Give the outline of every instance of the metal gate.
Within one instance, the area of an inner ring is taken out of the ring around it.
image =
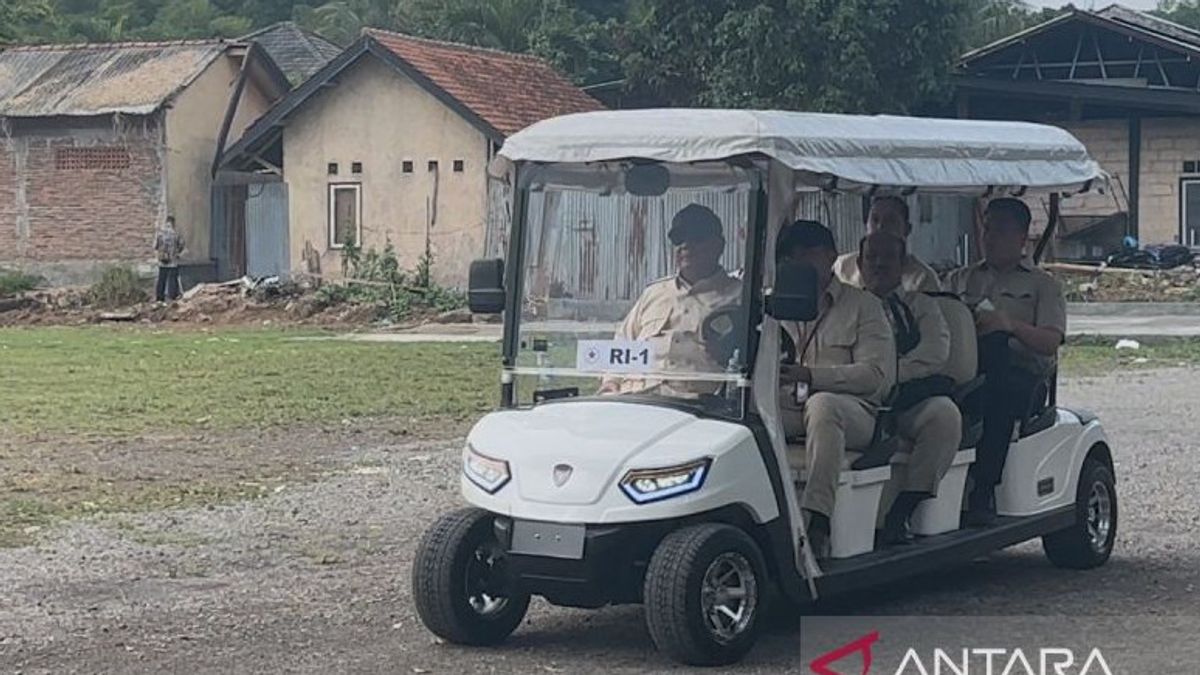
[[[245,208],[245,232],[246,274],[255,278],[283,275],[289,270],[289,247],[287,186],[284,182],[249,185]]]

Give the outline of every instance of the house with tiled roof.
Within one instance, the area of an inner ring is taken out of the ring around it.
[[[248,43],[211,40],[15,46],[0,50],[0,259],[0,267],[24,269],[58,283],[85,283],[113,264],[130,265],[148,272],[155,264],[153,244],[156,227],[173,214],[186,245],[182,263],[184,279],[196,280],[214,277],[211,201],[217,160],[227,139],[235,139],[290,89],[287,80],[263,50]]]
[[[301,270],[328,275],[340,273],[342,250],[348,242],[379,249],[390,243],[404,266],[412,269],[426,252],[432,254],[434,280],[447,285],[464,286],[469,261],[483,255],[489,198],[487,166],[506,137],[536,121],[563,114],[594,110],[603,107],[540,58],[368,29],[360,38],[263,116],[223,155],[221,176],[228,185],[245,185],[246,270],[262,274]]]

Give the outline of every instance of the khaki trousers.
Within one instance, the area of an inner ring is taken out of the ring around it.
[[[938,396],[927,399],[900,414],[897,419],[897,433],[910,442],[913,448],[902,478],[898,483],[901,491],[921,492],[936,496],[939,483],[951,464],[962,440],[962,419],[959,410],[949,397]]]
[[[801,508],[832,516],[838,482],[847,449],[864,449],[871,443],[875,426],[874,409],[863,400],[850,395],[825,392],[819,392],[811,395],[801,408],[789,395],[781,401],[781,411],[786,435],[790,436],[803,435],[805,439],[806,465],[808,476],[801,503]]]
[[[886,486],[881,501],[876,528],[882,528],[886,516],[899,493],[908,491],[925,493],[936,497],[939,484],[952,463],[961,442],[962,417],[957,407],[949,397],[939,396],[923,401],[897,416],[897,434],[911,445],[908,463],[892,463],[892,478]]]

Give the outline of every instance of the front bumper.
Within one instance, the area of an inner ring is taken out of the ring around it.
[[[507,517],[496,517],[494,525],[496,538],[507,553],[506,568],[510,583],[527,592],[544,597],[554,605],[593,608],[612,604],[637,603],[641,601],[641,589],[647,564],[659,542],[674,527],[674,523],[655,522],[612,525],[586,525],[582,558],[568,559],[512,552],[513,520]]]

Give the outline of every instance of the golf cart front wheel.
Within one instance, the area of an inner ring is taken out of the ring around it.
[[[412,567],[412,592],[418,615],[431,632],[452,643],[471,645],[492,645],[502,642],[519,626],[527,612],[530,596],[510,587],[505,568],[505,552],[494,536],[493,515],[481,509],[467,508],[441,516],[425,533],[418,547]]]
[[[1114,476],[1107,464],[1095,459],[1087,459],[1082,467],[1075,506],[1077,522],[1069,528],[1043,537],[1043,548],[1050,561],[1057,566],[1072,569],[1089,569],[1101,566],[1110,558],[1115,542],[1118,520],[1118,508]]]
[[[756,641],[762,605],[762,594],[767,582],[762,556],[754,540],[737,527],[721,524],[702,524],[675,531],[664,538],[655,551],[647,568],[643,592],[647,626],[657,648],[675,660],[690,665],[704,666],[727,665],[740,660]]]

